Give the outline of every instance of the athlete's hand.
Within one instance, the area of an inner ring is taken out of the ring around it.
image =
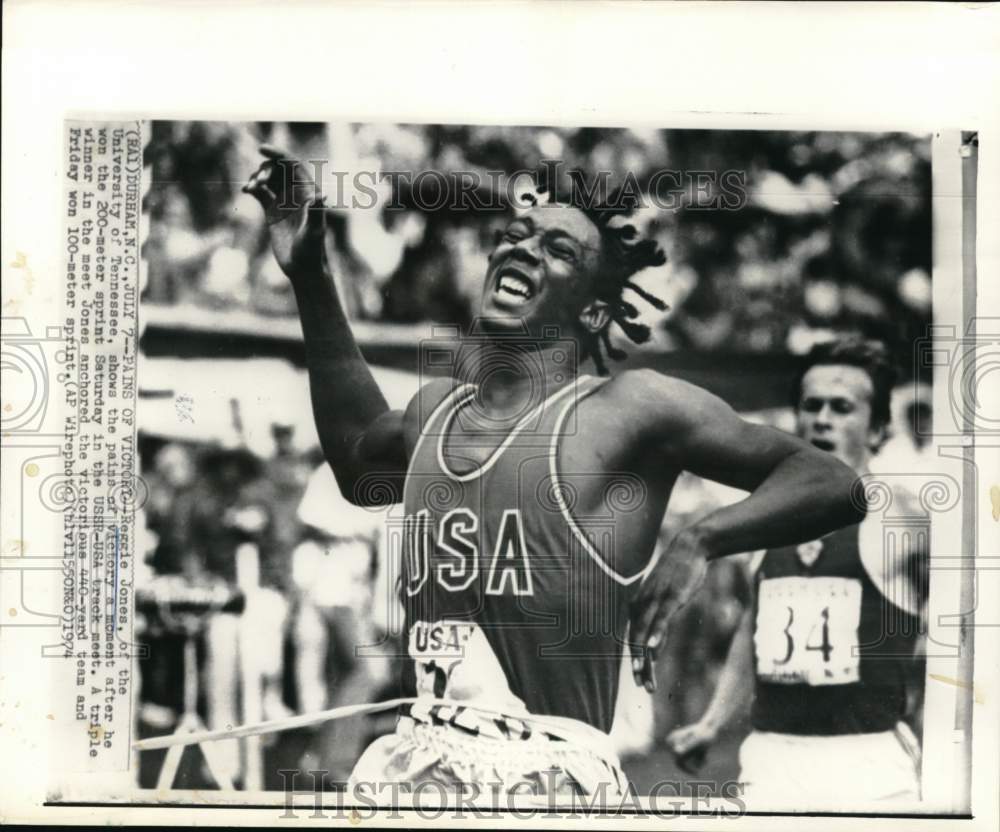
[[[667,625],[669,618],[687,603],[702,585],[706,575],[709,552],[697,531],[689,529],[679,533],[643,581],[632,604],[631,621],[632,669],[636,684],[651,692],[656,690],[654,667],[655,660],[666,639]]]
[[[687,773],[694,774],[704,765],[708,749],[715,741],[718,735],[715,729],[702,721],[676,729],[667,736],[666,743],[674,755],[678,765]]]
[[[287,156],[283,151],[269,145],[263,145],[260,149],[266,159],[242,189],[256,198],[264,208],[272,248],[279,266],[290,279],[321,270],[326,264],[324,241],[325,233],[325,209],[319,188],[302,163]]]

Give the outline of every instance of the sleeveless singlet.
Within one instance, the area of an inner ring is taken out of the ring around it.
[[[575,405],[598,389],[603,380],[583,376],[565,386],[522,418],[480,467],[450,471],[445,452],[446,438],[461,429],[462,412],[472,404],[476,387],[462,384],[449,392],[427,418],[411,458],[405,488],[400,598],[405,612],[412,682],[420,693],[493,703],[506,714],[522,708],[533,714],[574,718],[605,732],[611,729],[628,618],[628,602],[643,573],[624,576],[615,572],[613,552],[615,515],[591,518],[574,516],[575,489],[559,468],[560,439],[574,426]]]
[[[819,541],[767,551],[756,574],[754,645],[756,692],[751,721],[755,730],[802,735],[841,735],[891,730],[904,715],[906,700],[906,676],[912,661],[920,620],[887,600],[867,575],[859,553],[859,525],[836,531]]]

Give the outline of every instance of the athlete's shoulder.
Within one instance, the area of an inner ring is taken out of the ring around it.
[[[729,406],[715,395],[696,385],[649,368],[629,369],[617,375],[604,385],[601,391],[601,397],[637,423],[650,422],[662,427],[667,423],[675,427],[702,423],[707,416],[722,409],[729,410]]]
[[[404,413],[403,425],[405,442],[408,450],[412,449],[428,420],[441,403],[459,387],[464,386],[458,381],[450,376],[431,380],[422,386],[411,399]]]

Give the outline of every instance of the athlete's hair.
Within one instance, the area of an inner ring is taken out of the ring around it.
[[[841,339],[817,344],[808,353],[796,377],[793,389],[793,404],[797,411],[799,406],[803,379],[807,372],[815,366],[828,365],[844,365],[857,367],[865,371],[872,383],[870,427],[876,430],[884,429],[887,437],[889,424],[891,420],[891,393],[896,381],[896,372],[885,345],[879,341],[865,340],[858,337],[846,337]]]
[[[544,203],[579,209],[594,224],[601,235],[601,261],[591,289],[594,298],[607,304],[610,318],[609,324],[596,333],[585,333],[583,340],[583,357],[591,357],[599,374],[606,377],[609,373],[602,354],[601,344],[609,358],[618,361],[627,357],[627,353],[613,346],[609,334],[610,322],[616,323],[633,343],[641,344],[650,340],[650,327],[632,320],[639,316],[639,310],[622,296],[625,290],[630,290],[661,311],[669,308],[665,302],[632,282],[631,277],[641,270],[666,263],[666,254],[655,239],[642,239],[635,225],[627,221],[639,206],[639,196],[619,190],[610,195],[606,202],[595,205],[589,203],[585,189],[572,188],[570,200],[548,200],[545,190],[540,188],[537,194],[523,194],[522,201],[528,206]]]

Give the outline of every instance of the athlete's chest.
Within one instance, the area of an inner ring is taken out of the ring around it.
[[[876,628],[882,617],[881,599],[866,575],[859,551],[858,527],[853,525],[818,540],[770,551],[764,558],[756,577],[756,606],[754,636],[757,675],[760,680],[775,684],[804,684],[812,687],[857,683],[860,678],[863,647],[877,635]]]
[[[577,416],[579,403],[597,390],[599,380],[561,390],[525,415],[507,432],[483,430],[481,414],[470,414],[474,390],[458,389],[432,413],[412,454],[404,494],[404,564],[407,591],[412,594],[433,590],[483,595],[565,595],[571,583],[592,567],[605,575],[610,571],[597,548],[606,548],[610,555],[623,536],[619,521],[626,512],[634,525],[636,511],[645,494],[642,481],[624,471],[607,471],[604,436],[587,441]]]
[[[407,526],[406,549],[411,552],[431,549],[447,558],[461,557],[466,561],[500,557],[516,561],[528,542],[540,543],[562,524],[557,512],[546,513],[539,504],[539,496],[550,495],[558,479],[558,458],[562,447],[564,419],[586,386],[566,387],[512,419],[508,416],[505,425],[489,424],[489,416],[476,405],[476,390],[470,386],[454,390],[431,415],[412,454],[404,492],[404,506]]]
[[[587,491],[598,497],[604,490],[603,476],[632,472],[642,476],[646,473],[636,463],[633,444],[627,428],[628,418],[603,391],[604,379],[585,377],[553,393],[539,405],[494,418],[478,405],[473,389],[460,390],[446,399],[426,423],[420,440],[411,454],[410,472],[420,477],[436,473],[455,482],[467,483],[480,481],[492,488],[520,479],[539,476],[543,467],[535,463],[541,460],[578,480],[574,492],[582,498]]]
[[[410,456],[407,486],[429,479],[461,485],[473,484],[493,495],[520,480],[542,476],[547,465],[566,464],[572,469],[599,476],[613,452],[614,437],[606,433],[581,430],[581,411],[590,414],[603,380],[584,378],[563,387],[536,404],[527,403],[519,409],[496,415],[486,411],[478,400],[476,390],[471,384],[457,388],[444,398],[427,419]],[[408,506],[420,498],[420,488],[407,488]]]
[[[820,539],[768,551],[763,560],[757,575],[758,581],[777,578],[795,576],[805,578],[838,577],[861,579],[864,575],[860,554],[858,525],[839,530]]]

